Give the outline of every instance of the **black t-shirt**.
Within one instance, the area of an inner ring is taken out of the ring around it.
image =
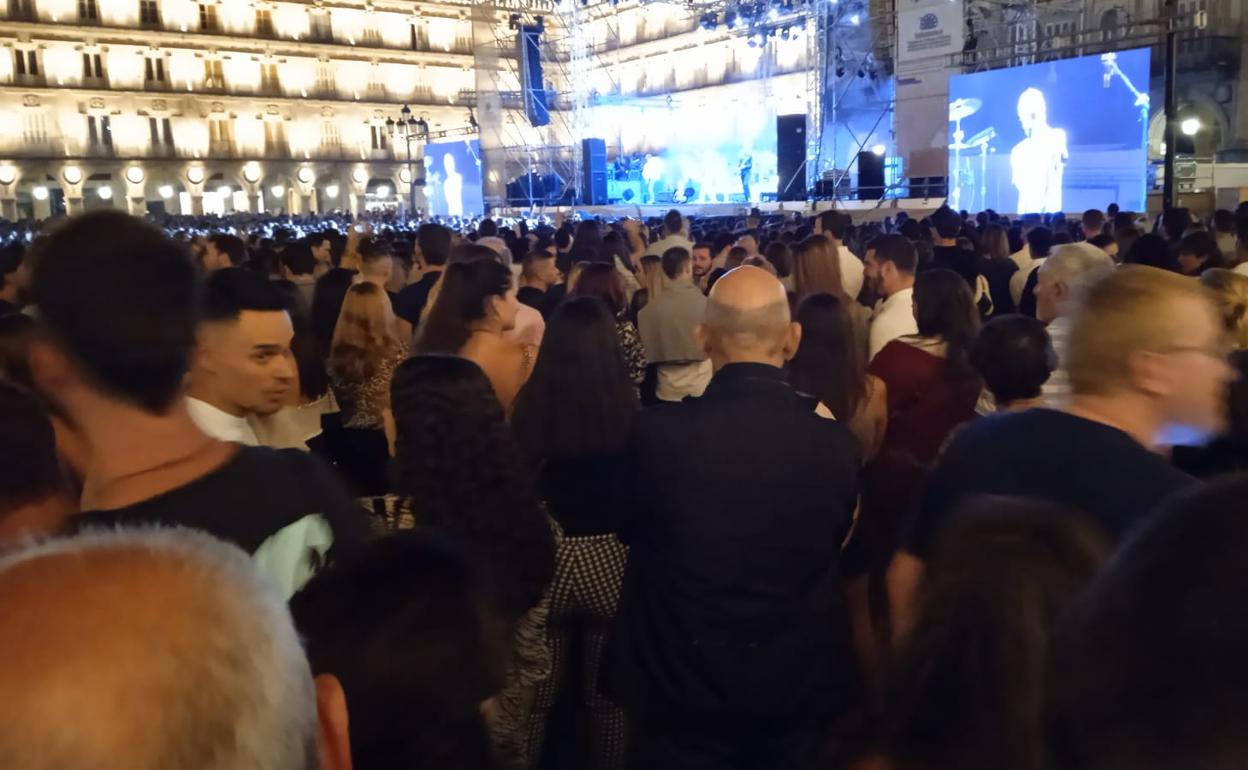
[[[969,423],[953,439],[928,480],[917,515],[910,525],[904,548],[911,553],[926,559],[937,533],[962,501],[973,495],[1003,495],[1030,498],[1068,506],[1085,513],[1116,540],[1168,496],[1197,482],[1120,430],[1070,414],[1047,409],[1034,409],[1022,412],[996,415]]]
[[[5,300],[0,299],[0,316],[3,316],[19,312],[18,306]]]
[[[979,258],[973,251],[956,246],[933,246],[933,258],[927,269],[947,269],[956,272],[966,281],[973,293],[976,289],[979,272]]]
[[[517,297],[518,301],[541,312],[544,317],[548,315],[547,304],[547,294],[539,289],[529,286],[524,286],[517,289]]]
[[[410,323],[414,328],[419,325],[421,315],[428,300],[430,292],[441,276],[441,271],[424,274],[417,282],[409,285],[400,291],[393,300],[393,308],[396,316]]]
[[[77,527],[155,524],[187,527],[202,530],[253,554],[270,536],[312,514],[321,514],[333,530],[334,550],[349,549],[363,542],[370,535],[366,514],[340,483],[333,470],[309,454],[295,450],[277,450],[261,447],[242,447],[238,454],[218,469],[183,486],[121,509],[85,512],[77,518]]]

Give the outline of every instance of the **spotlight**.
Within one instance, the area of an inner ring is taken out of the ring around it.
[[[778,9],[773,6],[768,12],[768,18],[773,21],[774,21],[779,19],[780,13]]]
[[[217,193],[220,197],[225,198],[229,197],[231,194],[231,187],[223,185],[217,189]]]
[[[861,20],[859,14],[855,13],[850,16],[848,20],[849,24],[853,26],[858,26]]]
[[[1190,118],[1183,120],[1180,126],[1182,133],[1187,136],[1195,136],[1202,128],[1202,124],[1200,120],[1196,118]]]
[[[376,193],[377,197],[385,198],[389,196],[391,192],[391,188],[386,185],[379,185],[376,189]]]
[[[163,185],[159,187],[158,192],[161,198],[166,199],[172,198],[174,191],[171,185]]]
[[[111,187],[107,186],[102,186],[97,189],[97,193],[100,198],[104,200],[109,200],[112,198],[113,194]]]
[[[36,186],[33,190],[33,197],[37,200],[42,201],[47,200],[49,196],[49,192],[47,186]]]
[[[279,198],[284,196],[286,192],[286,188],[282,184],[273,185],[270,189],[270,192],[274,197]]]
[[[339,187],[335,184],[331,184],[326,186],[324,191],[326,196],[330,198],[337,198],[339,191]]]
[[[887,148],[882,144],[877,144],[871,147],[871,152],[875,155],[881,157],[885,155]]]

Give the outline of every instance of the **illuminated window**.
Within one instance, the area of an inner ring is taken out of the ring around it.
[[[78,0],[79,16],[81,21],[99,21],[99,10],[97,0]]]
[[[145,82],[148,84],[167,84],[165,67],[163,57],[151,56],[153,57],[145,57]]]
[[[275,63],[265,63],[261,65],[261,86],[262,92],[270,94],[280,94],[280,82],[278,74],[278,65]]]
[[[274,32],[271,11],[268,9],[257,9],[256,14],[256,35],[272,36]]]
[[[157,0],[140,0],[140,22],[143,26],[152,27],[156,27],[160,25],[161,21],[159,6]]]
[[[386,150],[388,146],[387,142],[388,138],[385,126],[375,124],[370,126],[371,132],[371,148],[374,150]]]
[[[199,2],[199,12],[200,30],[204,32],[216,32],[219,28],[217,10],[215,3],[207,2]]]
[[[110,118],[107,116],[87,116],[89,142],[92,148],[106,148],[111,149],[113,145],[113,141],[111,131]]]
[[[15,71],[18,76],[30,76],[32,77],[40,75],[37,52],[34,50],[14,50]]]
[[[85,53],[82,55],[83,63],[83,78],[86,80],[102,80],[104,77],[104,70],[102,64],[102,56],[98,53]]]
[[[221,60],[217,59],[204,59],[204,66],[205,71],[204,78],[204,84],[206,88],[215,89],[220,89],[224,88],[223,64]]]
[[[149,129],[151,146],[154,151],[170,153],[174,150],[174,142],[170,118],[163,118],[149,117]]]
[[[324,120],[321,125],[321,140],[320,142],[322,150],[331,153],[338,153],[340,146],[340,136],[337,124],[332,120]]]
[[[330,16],[327,12],[322,9],[314,9],[311,14],[310,19],[310,36],[315,41],[324,42],[328,42],[332,41],[332,28]]]
[[[220,156],[228,156],[232,154],[234,145],[233,119],[223,116],[211,118],[209,122],[209,132],[210,154]]]
[[[264,121],[265,147],[265,154],[269,157],[285,156],[289,154],[289,149],[286,140],[283,121],[278,120]]]

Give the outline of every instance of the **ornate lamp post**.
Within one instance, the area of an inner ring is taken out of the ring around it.
[[[415,207],[415,195],[417,184],[417,178],[414,173],[413,162],[412,143],[428,139],[429,133],[429,124],[422,118],[413,117],[412,110],[405,104],[400,111],[400,119],[387,118],[386,123],[387,129],[393,140],[402,140],[406,145],[409,194],[408,202],[409,214]]]

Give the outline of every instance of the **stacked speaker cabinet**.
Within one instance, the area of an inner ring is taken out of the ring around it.
[[[608,200],[607,158],[605,140],[598,138],[587,138],[582,141],[582,161],[581,202],[587,205],[606,205]]]
[[[550,119],[542,70],[540,44],[543,27],[536,25],[525,25],[520,27],[517,44],[519,61],[521,66],[521,90],[526,114],[531,124],[535,127],[549,125]]]
[[[858,153],[858,200],[878,200],[884,196],[885,188],[884,157],[868,150]]]
[[[777,199],[781,201],[802,201],[807,199],[806,170],[805,166],[806,152],[806,114],[777,115],[777,163],[779,180],[778,184]]]

